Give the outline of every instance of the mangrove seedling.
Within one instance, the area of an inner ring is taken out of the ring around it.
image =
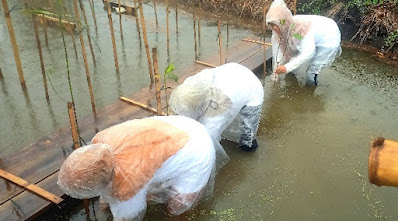
[[[168,100],[168,96],[167,89],[172,87],[168,87],[167,84],[167,79],[172,79],[176,82],[178,82],[178,76],[177,76],[173,73],[172,73],[175,69],[175,67],[172,62],[165,70],[163,76],[163,85],[161,89],[161,90],[165,90],[166,106],[166,112],[167,116],[169,113],[168,109],[169,105]]]

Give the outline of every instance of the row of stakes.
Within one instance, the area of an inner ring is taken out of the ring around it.
[[[155,112],[159,115],[163,114],[160,102],[160,85],[159,81],[160,77],[157,65],[157,52],[156,48],[152,48],[152,59],[151,57],[146,30],[144,14],[141,0],[134,0],[136,27],[141,45],[141,31],[145,47],[151,84],[155,83],[157,104],[157,111],[150,108],[130,101],[131,103],[151,111]],[[83,57],[85,70],[90,97],[92,109],[95,121],[97,123],[97,113],[95,105],[90,75],[82,29],[80,22],[76,22],[75,25],[58,17],[55,22],[62,24],[68,32],[72,32],[71,36],[74,48],[75,56],[77,56],[76,41],[73,31],[77,27]],[[47,28],[50,17],[39,14],[35,14],[32,0],[24,0],[25,8],[32,11],[32,20],[39,56],[46,99],[49,100],[49,97],[46,73],[43,58],[41,42],[39,33],[37,17],[40,18],[40,23],[44,25],[45,44],[48,45]],[[1,0],[11,42],[17,69],[21,86],[25,92],[26,86],[22,66],[7,0]],[[71,96],[72,100],[70,102],[66,101],[71,125],[74,148],[79,148],[82,144],[82,140],[80,136],[77,118],[75,112],[73,94],[71,89]],[[115,67],[117,73],[119,73],[119,68],[117,50],[115,37],[112,18],[111,5],[109,0],[104,0],[104,4],[107,10],[113,50]],[[197,50],[197,35],[200,42],[200,30],[201,12],[202,8],[201,1],[199,1],[199,14],[197,22],[195,10],[193,12],[193,24],[195,48],[195,61],[198,57]],[[82,14],[84,23],[88,24],[86,13],[82,0],[73,0],[73,8],[77,21],[81,21],[80,16],[79,7]],[[223,62],[221,28],[221,21],[217,19],[220,66]],[[166,0],[167,49],[169,52],[169,0]],[[87,37],[88,42],[94,65],[96,64],[94,51],[92,45],[89,29],[86,29]],[[88,0],[94,22],[96,32],[98,32],[94,6],[94,0]],[[123,38],[123,32],[121,15],[122,7],[120,0],[117,0],[119,15],[120,32]],[[176,23],[176,31],[178,34],[178,0],[175,1]],[[153,0],[153,5],[155,12],[156,25],[158,22],[156,4],[156,0]],[[229,37],[228,21],[227,23],[227,42]],[[4,77],[0,66],[0,80]],[[54,7],[52,1],[49,0],[50,8]],[[67,8],[63,5],[64,12],[68,14]],[[265,33],[265,18],[263,24],[263,29]],[[61,29],[63,39],[64,41],[64,34],[63,29]],[[67,61],[67,53],[65,49],[66,63]],[[94,130],[98,132],[97,125]],[[265,6],[264,8],[264,19],[265,17]],[[137,8],[139,12],[138,16]]]

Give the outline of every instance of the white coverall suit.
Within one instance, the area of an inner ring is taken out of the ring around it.
[[[264,90],[260,81],[254,73],[244,66],[236,63],[228,63],[215,68],[204,69],[195,75],[187,78],[181,85],[174,89],[170,97],[170,107],[176,114],[187,116],[199,121],[207,128],[210,134],[219,141],[223,132],[239,113],[240,115],[240,145],[242,149],[249,151],[255,150],[257,146],[256,135],[260,120],[263,100],[264,100]]]

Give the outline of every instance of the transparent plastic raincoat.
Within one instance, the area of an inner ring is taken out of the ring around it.
[[[266,25],[274,24],[280,28],[281,32],[280,36],[275,30],[272,33],[273,69],[274,72],[273,77],[274,81],[278,79],[275,73],[277,66],[285,65],[287,73],[291,72],[303,65],[309,65],[307,72],[307,79],[316,83],[316,76],[320,73],[321,69],[332,64],[335,58],[341,54],[341,49],[340,45],[341,37],[340,31],[335,21],[326,17],[314,15],[299,15],[293,16],[283,0],[275,0],[271,5],[266,17]]]
[[[240,114],[240,128],[239,132],[241,146],[245,146],[249,150],[255,142],[256,135],[261,115],[262,105],[264,97],[264,92],[263,87],[260,81],[251,70],[242,65],[235,63],[228,63],[215,68],[205,69],[193,76],[189,77],[180,85],[174,89],[170,97],[169,105],[174,112],[180,115],[184,115],[199,121],[208,129],[210,134],[218,141],[221,139],[221,135],[228,125]]]
[[[219,144],[215,146],[205,127],[196,121],[182,116],[169,116],[165,117],[154,117],[127,121],[104,130],[96,134],[91,144],[80,148],[72,152],[64,162],[60,170],[58,178],[58,185],[68,195],[75,198],[89,198],[100,196],[100,201],[109,203],[110,208],[115,220],[142,220],[145,214],[148,203],[163,203],[167,205],[168,212],[173,215],[179,215],[192,207],[203,197],[211,195],[217,170],[216,165],[216,148],[222,148]],[[221,158],[217,164],[222,166],[228,158]]]

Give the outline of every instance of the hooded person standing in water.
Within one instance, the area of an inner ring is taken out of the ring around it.
[[[340,45],[341,37],[340,31],[335,21],[326,17],[315,15],[299,15],[293,16],[291,12],[287,7],[283,0],[275,0],[271,5],[266,17],[266,23],[272,30],[272,35],[273,71],[274,75],[273,79],[277,81],[277,75],[291,72],[303,65],[309,64],[307,71],[307,80],[317,85],[318,83],[318,76],[322,68],[326,67],[332,64],[335,58],[341,54],[341,49]]]

